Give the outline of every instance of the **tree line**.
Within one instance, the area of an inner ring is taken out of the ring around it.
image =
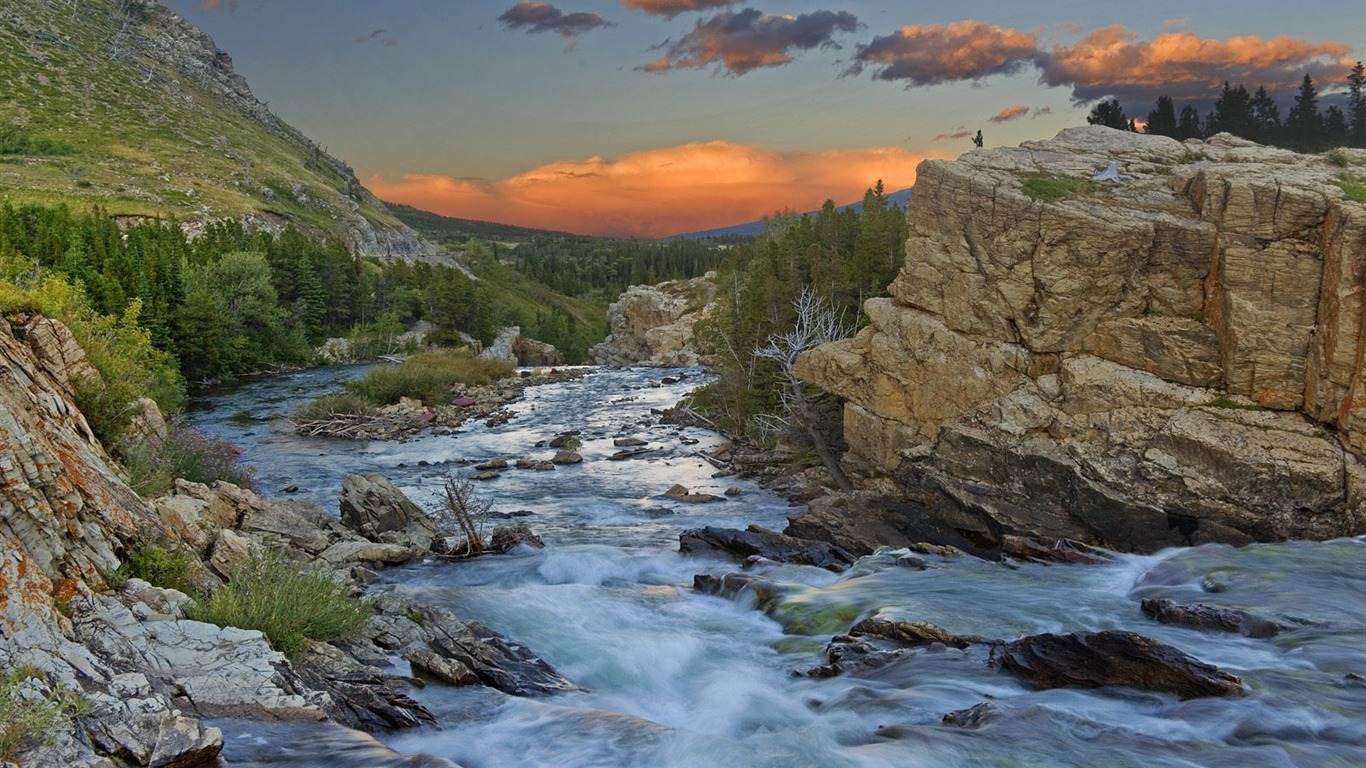
[[[1186,104],[1178,112],[1175,101],[1166,95],[1158,97],[1154,108],[1147,115],[1142,132],[1179,139],[1207,138],[1221,132],[1227,132],[1259,143],[1293,149],[1302,152],[1315,152],[1339,146],[1366,147],[1366,69],[1358,61],[1346,77],[1347,95],[1345,109],[1332,104],[1321,110],[1319,91],[1311,76],[1306,74],[1284,118],[1280,106],[1263,85],[1251,93],[1243,84],[1233,85],[1226,81],[1210,112],[1202,116],[1195,106]],[[1128,117],[1118,99],[1101,100],[1090,112],[1087,122],[1124,130],[1138,131],[1136,120]]]
[[[907,234],[904,209],[886,199],[880,182],[864,195],[862,210],[839,209],[829,200],[813,215],[780,214],[770,218],[751,249],[740,249],[721,270],[719,294],[710,316],[699,323],[694,335],[713,358],[715,381],[697,392],[695,405],[726,431],[762,442],[780,437],[810,443],[807,435],[793,432],[791,383],[777,357],[763,352],[782,334],[799,325],[802,303],[817,304],[840,325],[851,327],[863,320],[861,310],[864,299],[884,294],[902,265]],[[842,441],[839,408],[832,402],[809,404],[813,412],[804,419],[802,432],[820,428],[824,441],[836,446]]]

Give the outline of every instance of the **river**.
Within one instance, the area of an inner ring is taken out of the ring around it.
[[[605,766],[792,768],[854,766],[1237,766],[1366,766],[1366,555],[1366,538],[1251,546],[1174,549],[1147,556],[1117,554],[1100,566],[1003,564],[925,556],[927,570],[897,567],[895,553],[874,554],[843,575],[799,566],[772,566],[766,577],[800,586],[773,617],[740,602],[694,593],[693,575],[737,571],[735,563],[677,553],[678,533],[700,525],[784,527],[789,505],[751,482],[718,476],[695,452],[716,447],[722,439],[704,430],[661,426],[652,411],[673,405],[706,374],[690,369],[682,382],[662,384],[659,369],[600,370],[568,382],[529,388],[508,423],[397,442],[356,443],[297,437],[283,420],[300,401],[337,388],[360,368],[326,368],[261,379],[202,400],[190,416],[195,426],[240,445],[263,493],[282,496],[286,488],[335,512],[342,476],[358,472],[383,473],[421,505],[435,509],[445,473],[467,478],[481,460],[549,457],[554,450],[536,445],[567,429],[582,430],[584,464],[548,471],[512,470],[475,488],[499,512],[516,513],[546,540],[547,548],[458,563],[426,562],[386,571],[376,586],[446,606],[532,649],[588,691],[534,699],[434,684],[411,693],[435,713],[442,726],[379,736],[403,754],[442,756],[469,768]],[[929,621],[955,633],[1009,639],[1026,634],[1126,629],[1160,639],[1243,679],[1247,697],[1189,700],[1128,689],[1038,691],[987,664],[987,650],[920,649],[870,673],[822,680],[793,674],[818,665],[830,636],[877,609],[906,620]],[[225,766],[366,766],[365,749],[315,726],[249,726],[226,722]],[[1156,597],[1242,609],[1297,624],[1298,629],[1266,640],[1160,625],[1140,614],[1139,599]],[[675,482],[697,492],[741,491],[722,503],[682,506],[660,496]],[[990,700],[998,715],[977,729],[943,725],[943,715]],[[626,461],[609,461],[615,437],[645,438],[650,450]]]

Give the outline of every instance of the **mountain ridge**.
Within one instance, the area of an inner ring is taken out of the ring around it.
[[[761,234],[765,224],[764,220],[758,220],[719,228],[678,234],[667,236],[662,240],[695,239],[714,237],[734,236],[751,237]],[[912,188],[907,188],[885,194],[886,199],[893,204],[905,208],[910,198]],[[837,206],[838,210],[852,210],[859,213],[862,209],[864,203],[860,200],[853,203]],[[815,215],[819,210],[806,211],[802,215]]]
[[[278,231],[292,223],[306,231],[341,238],[356,255],[438,261],[438,249],[397,219],[356,177],[351,167],[270,111],[251,91],[245,79],[233,69],[232,58],[205,33],[155,0],[83,0],[60,8],[54,3],[13,4],[0,22],[0,68],[10,73],[7,98],[0,102],[0,129],[35,139],[0,152],[0,195],[11,203],[82,203],[103,208],[113,216],[175,219],[189,223],[236,218],[251,227]]]

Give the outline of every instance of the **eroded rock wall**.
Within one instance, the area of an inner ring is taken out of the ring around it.
[[[717,294],[716,273],[712,272],[691,280],[678,280],[651,286],[646,285],[632,286],[610,305],[608,315],[610,336],[590,350],[589,357],[595,364],[616,366],[637,365],[664,367],[686,367],[699,365],[699,356],[693,341],[693,326],[703,317]]]
[[[1366,278],[1366,205],[1351,201],[1332,183],[1344,170],[1322,158],[1259,146],[1227,136],[1188,142],[1090,127],[1066,130],[1050,141],[968,153],[958,160],[923,162],[908,213],[910,233],[905,264],[886,297],[865,304],[871,323],[855,337],[824,346],[801,358],[799,376],[846,399],[847,460],[869,484],[912,500],[920,508],[974,521],[975,535],[1065,536],[1127,549],[1151,550],[1169,544],[1329,537],[1366,531],[1363,401],[1363,282]],[[1042,173],[1087,177],[1111,159],[1133,178],[1054,201],[1035,199],[1022,190],[1025,180]]]

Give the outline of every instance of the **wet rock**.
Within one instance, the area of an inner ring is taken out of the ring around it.
[[[558,451],[550,461],[556,465],[575,465],[583,462],[583,457],[578,453],[571,451]]]
[[[976,728],[999,717],[999,710],[990,702],[983,701],[973,707],[948,713],[942,719],[943,724],[963,728]]]
[[[611,461],[621,461],[633,458],[650,452],[650,449],[637,449],[633,450],[627,449],[615,453],[608,457]]]
[[[1212,696],[1239,696],[1245,693],[1240,680],[1173,647],[1132,632],[1110,630],[1086,634],[1077,633],[1065,635],[1045,634],[1026,637],[1006,644],[1001,650],[998,660],[1001,666],[1041,688],[1092,688],[1115,685],[1173,694],[1183,699]]]
[[[542,539],[536,534],[524,523],[518,523],[510,526],[498,526],[494,528],[489,540],[488,550],[497,553],[505,553],[517,546],[524,545],[537,549],[543,549],[545,545]]]
[[[850,629],[849,634],[855,636],[870,636],[909,645],[928,645],[932,643],[941,643],[947,646],[960,649],[985,641],[982,637],[973,635],[961,636],[953,634],[929,622],[909,622],[888,620],[877,614],[860,622]]]
[[[635,447],[647,445],[648,441],[639,438],[631,437],[624,438],[618,438],[614,439],[613,444],[616,447]]]
[[[501,477],[501,473],[496,471],[484,471],[473,475],[473,479],[479,481],[486,481],[496,479]]]
[[[459,660],[444,658],[431,651],[419,650],[408,654],[404,657],[408,660],[415,672],[427,675],[447,684],[458,686],[480,685],[482,680],[470,669]]]
[[[929,510],[871,491],[859,492],[828,494],[812,501],[807,510],[790,516],[785,533],[799,537],[832,542],[858,555],[870,554],[881,546],[906,547],[923,543],[952,547],[993,561],[1001,554],[1002,544],[999,528],[988,521],[952,509]]]
[[[1046,546],[1034,539],[1011,536],[1003,536],[1003,554],[1026,560],[1049,563],[1063,563],[1093,565],[1108,561],[1109,555],[1104,550],[1069,539],[1059,539],[1051,546]]]
[[[724,495],[729,497],[733,497],[737,496],[742,495],[743,491],[739,487],[731,486],[724,491]]]
[[[525,470],[534,468],[537,463],[529,459],[520,459],[515,462],[515,468]]]
[[[724,555],[739,560],[757,555],[773,561],[818,567],[837,572],[845,570],[857,560],[854,556],[841,548],[824,542],[799,539],[755,526],[743,530],[709,527],[688,530],[680,534],[680,553],[687,554],[707,553]]]
[[[844,674],[859,675],[888,665],[905,657],[910,653],[909,649],[884,647],[875,643],[845,635],[836,635],[827,646],[825,652],[827,664],[804,670],[799,675],[816,678],[829,678]]]
[[[321,553],[319,557],[330,565],[335,567],[350,563],[381,564],[398,564],[408,562],[422,555],[420,551],[401,545],[360,540],[338,542]]]
[[[410,680],[361,662],[336,647],[320,643],[314,643],[301,654],[293,667],[300,678],[309,688],[328,693],[322,707],[330,718],[347,726],[371,730],[409,728],[436,722],[433,716],[425,707],[405,694]]]
[[[725,598],[734,599],[744,594],[753,595],[761,605],[789,593],[790,588],[759,576],[746,573],[728,573],[721,576],[702,574],[695,574],[693,588],[696,591]]]
[[[578,441],[578,436],[582,433],[578,430],[572,430],[558,435],[549,441],[548,446],[551,448],[560,449],[569,446],[571,442]]]
[[[696,504],[712,503],[726,500],[722,497],[708,494],[696,493],[690,492],[688,488],[680,484],[675,484],[665,491],[663,496],[672,500],[685,503]]]
[[[900,555],[893,563],[898,567],[912,568],[918,570],[927,570],[929,565],[926,561],[920,558],[909,555]]]
[[[1237,633],[1256,638],[1268,638],[1287,631],[1294,631],[1295,627],[1257,616],[1243,611],[1199,604],[1180,605],[1169,599],[1144,599],[1141,603],[1141,609],[1144,615],[1160,623],[1214,631]]]
[[[479,471],[499,470],[508,468],[509,464],[506,460],[500,459],[496,459],[476,464],[474,468]]]
[[[551,461],[538,461],[533,464],[532,469],[536,471],[553,471],[556,469],[556,465]]]

